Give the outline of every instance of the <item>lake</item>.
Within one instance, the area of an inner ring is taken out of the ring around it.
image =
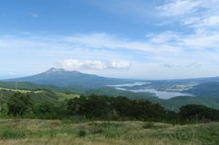
[[[111,87],[113,87],[119,90],[128,91],[130,91],[136,93],[145,93],[147,92],[155,94],[158,98],[163,99],[169,99],[179,96],[193,96],[193,95],[185,93],[179,92],[165,91],[161,91],[151,88],[147,88],[135,89],[131,89],[123,88],[129,86],[135,87],[133,86],[140,86],[146,84],[141,82],[136,82],[132,84],[125,84],[115,85],[111,85]]]

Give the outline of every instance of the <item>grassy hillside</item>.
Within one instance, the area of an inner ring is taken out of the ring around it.
[[[0,98],[3,102],[9,99],[9,97],[13,95],[16,92],[25,93],[23,94],[28,94],[31,98],[34,104],[49,103],[54,104],[58,104],[62,102],[67,99],[71,99],[77,97],[81,96],[80,95],[71,93],[67,93],[55,91],[45,90],[27,90],[17,89],[19,90],[12,89],[0,88]],[[1,101],[0,103],[1,105]]]
[[[155,123],[135,121],[115,122],[104,121],[80,122],[81,123],[67,121],[63,121],[35,120],[29,120],[25,119],[21,120],[14,120],[0,119],[0,144],[3,145],[217,145],[219,141],[219,123],[198,124],[186,125],[175,125],[160,123]]]

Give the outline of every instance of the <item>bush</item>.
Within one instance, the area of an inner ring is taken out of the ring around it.
[[[81,137],[85,137],[87,134],[86,130],[81,129],[80,131],[79,129],[78,136]]]
[[[180,112],[179,113],[182,118],[189,121],[218,121],[219,119],[219,111],[202,105],[187,105],[185,106],[184,106],[180,108]]]

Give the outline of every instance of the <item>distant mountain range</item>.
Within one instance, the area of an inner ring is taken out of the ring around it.
[[[3,80],[0,81],[0,88],[25,89],[31,90],[44,89],[60,91],[87,94],[96,94],[114,96],[126,96],[130,98],[137,99],[147,99],[155,103],[159,103],[168,108],[173,110],[183,105],[190,104],[200,104],[219,109],[219,77],[200,78],[192,79],[170,80],[138,80],[124,79],[110,78],[89,74],[82,73],[77,71],[67,71],[63,69],[52,68],[42,73],[30,76],[19,78]],[[144,90],[145,88],[152,89],[159,91],[179,92],[187,94],[188,93],[195,96],[177,96],[173,98],[169,99],[160,99],[150,92],[145,92],[137,93],[126,90]]]
[[[118,84],[129,83],[134,82],[134,80],[110,78],[103,77],[95,75],[82,73],[77,71],[67,71],[63,69],[53,68],[52,68],[47,71],[36,75],[19,78],[3,80],[3,81],[8,82],[29,82],[37,84],[41,84],[52,85],[60,87],[88,87],[90,88],[103,87],[107,85],[113,85]]]
[[[12,79],[2,80],[2,82],[27,82],[40,85],[50,85],[58,87],[79,88],[86,88],[90,89],[97,88],[102,88],[108,86],[118,85],[123,84],[136,84],[136,82],[143,82],[142,85],[134,85],[129,86],[129,85],[124,88],[129,88],[130,90],[137,89],[151,88],[162,91],[184,92],[194,94],[199,96],[212,94],[216,95],[219,94],[219,77],[198,78],[194,79],[189,79],[167,80],[138,80],[111,78],[104,77],[96,75],[91,74],[87,74],[76,71],[67,71],[63,69],[56,68],[52,68],[42,73],[30,76],[19,78]]]

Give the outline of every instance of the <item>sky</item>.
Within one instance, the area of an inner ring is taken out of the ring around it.
[[[63,68],[67,70],[73,70],[110,77],[144,79],[177,79],[202,77],[219,76],[219,0],[21,0],[17,1],[11,0],[0,0],[0,79],[24,76],[35,74],[45,71],[52,67]]]

